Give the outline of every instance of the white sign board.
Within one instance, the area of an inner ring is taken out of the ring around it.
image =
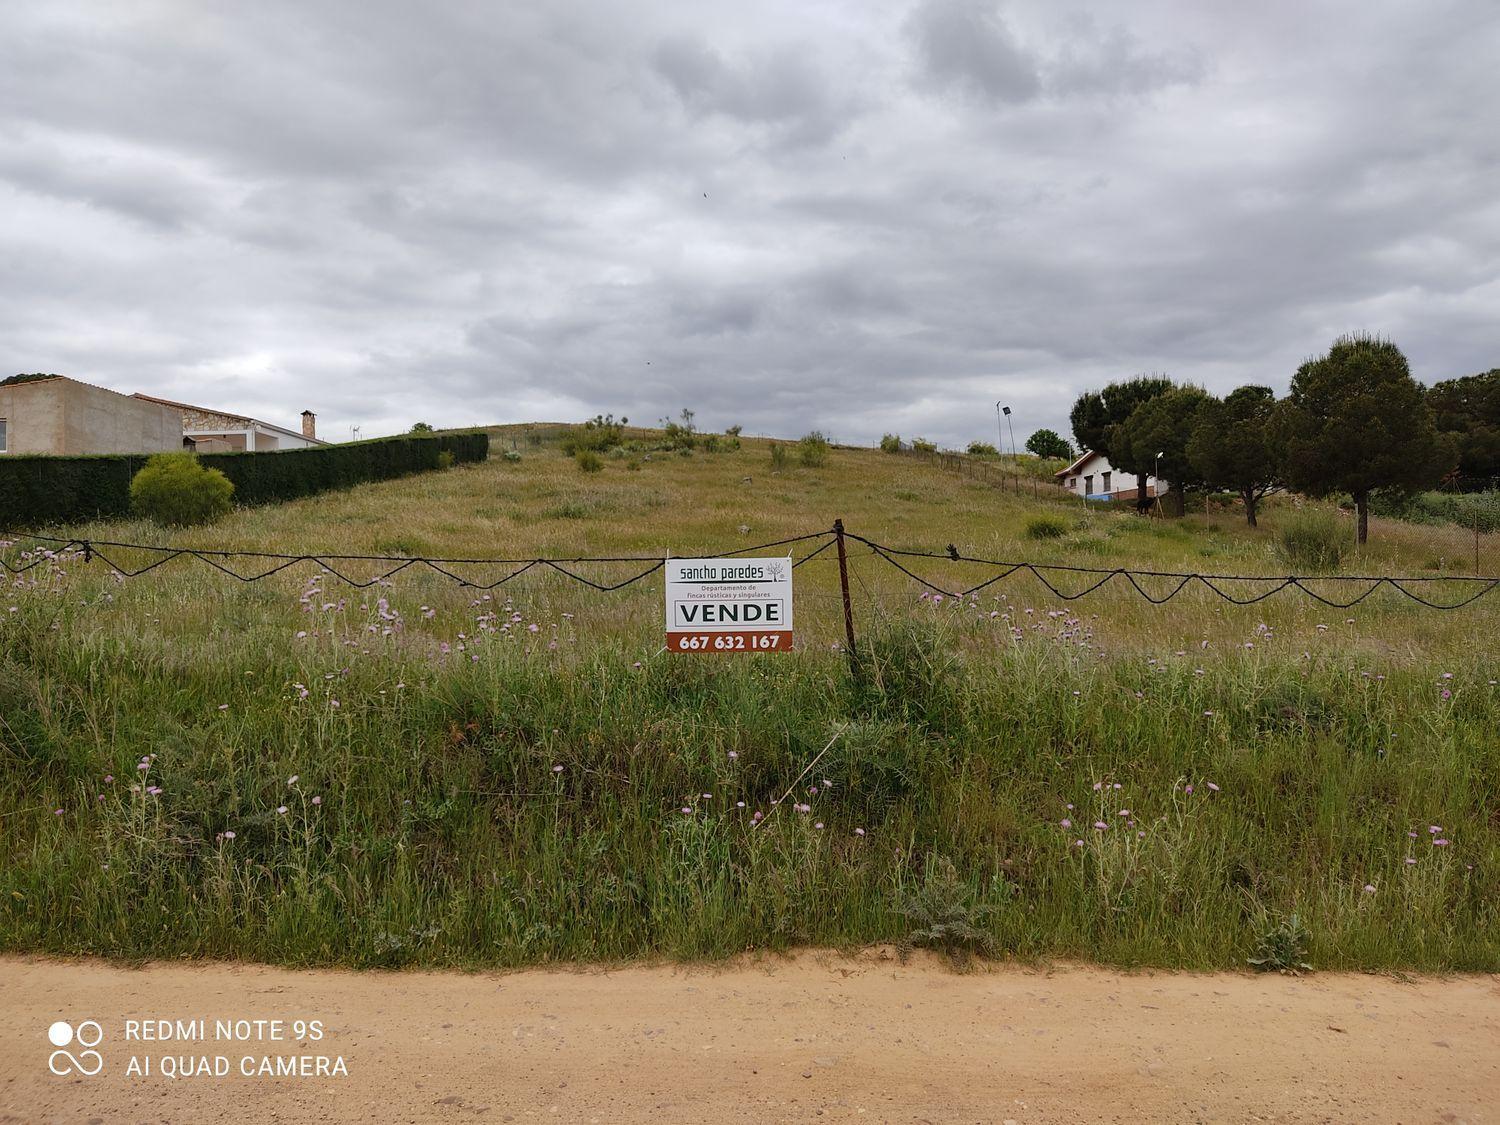
[[[678,652],[761,652],[790,651],[793,631],[792,559],[786,557],[769,558],[668,559],[665,565],[666,627],[668,649]]]

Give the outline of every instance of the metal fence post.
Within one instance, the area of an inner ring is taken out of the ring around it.
[[[852,616],[852,608],[849,587],[844,524],[841,518],[835,520],[833,527],[835,533],[842,599],[847,649],[851,665],[857,667],[858,659]]]

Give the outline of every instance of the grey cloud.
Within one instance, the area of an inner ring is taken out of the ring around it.
[[[1418,11],[1395,3],[1306,7],[1131,4],[1129,21],[1096,0],[743,5],[513,3],[154,6],[59,1],[0,14],[0,357],[0,370],[61,370],[118,388],[209,400],[283,422],[309,406],[329,434],[393,432],[420,418],[439,424],[582,417],[604,409],[648,421],[691,406],[702,424],[795,435],[815,426],[857,441],[897,429],[954,444],[990,437],[996,398],[1015,408],[1018,437],[1043,424],[1064,432],[1073,395],[1108,378],[1154,368],[1222,390],[1247,380],[1283,387],[1299,361],[1351,326],[1391,333],[1427,381],[1494,367],[1500,349],[1493,314],[1500,268],[1500,143],[1483,90],[1500,40],[1481,0]]]
[[[1036,97],[1043,89],[1038,59],[1019,43],[994,3],[984,0],[926,0],[913,11],[907,28],[916,48],[924,82],[938,89],[955,89],[983,100],[1004,103],[1021,103]]]
[[[1152,51],[1126,26],[1102,24],[1092,13],[1075,13],[1056,27],[1040,25],[1026,38],[1012,28],[1001,0],[922,0],[908,18],[907,29],[917,60],[920,85],[934,90],[960,93],[986,105],[1018,105],[1042,98],[1064,99],[1080,96],[1139,96],[1172,85],[1197,83],[1207,68],[1198,50],[1188,47]]]

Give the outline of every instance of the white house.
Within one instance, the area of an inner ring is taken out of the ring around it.
[[[1087,449],[1081,456],[1066,468],[1055,474],[1057,481],[1071,492],[1092,499],[1126,501],[1136,501],[1142,483],[1135,475],[1114,469],[1104,455]],[[1153,497],[1170,492],[1170,483],[1148,475],[1145,482],[1146,496]]]
[[[282,450],[328,445],[316,437],[315,416],[311,411],[302,411],[300,432],[250,417],[173,401],[137,393],[132,397],[181,411],[182,435],[194,442],[196,448],[201,452]]]

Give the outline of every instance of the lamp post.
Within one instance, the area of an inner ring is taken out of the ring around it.
[[[1002,409],[1002,403],[998,400],[995,404],[997,412],[997,446],[999,451],[1003,454],[1004,440],[1003,419],[1001,413]],[[1006,414],[1010,413],[1008,407],[1003,409]]]
[[[1154,480],[1153,491],[1153,497],[1155,501],[1153,508],[1158,516],[1161,516],[1160,505],[1160,477],[1159,470],[1160,460],[1163,455],[1163,451],[1159,451],[1156,455],[1153,476]]]
[[[1018,462],[1018,452],[1014,436],[1012,412],[1010,406],[1005,406],[1003,412],[1010,432],[1013,462]]]

